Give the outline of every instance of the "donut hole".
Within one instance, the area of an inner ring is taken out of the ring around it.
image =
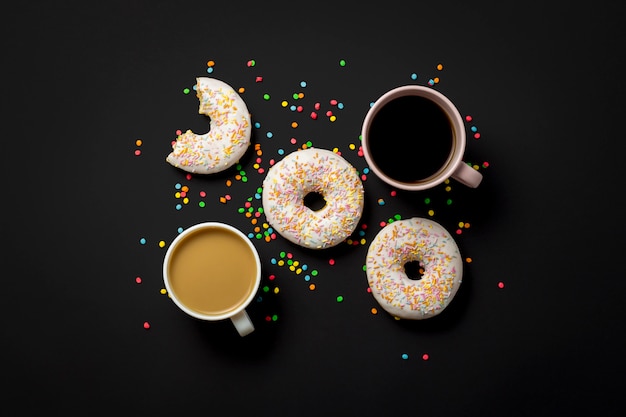
[[[308,194],[304,196],[304,205],[310,209],[314,211],[318,211],[325,207],[326,203],[324,196],[320,193],[313,191],[308,193]]]
[[[424,273],[424,269],[422,265],[421,265],[419,261],[409,261],[404,264],[404,268],[407,278],[417,281],[422,279]]]

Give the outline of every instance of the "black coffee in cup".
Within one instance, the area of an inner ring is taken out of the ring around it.
[[[370,156],[377,167],[387,176],[404,183],[415,183],[429,178],[445,167],[451,155],[454,145],[454,129],[448,115],[438,104],[427,98],[413,95],[396,97],[384,105],[373,118],[368,133],[368,143]]]

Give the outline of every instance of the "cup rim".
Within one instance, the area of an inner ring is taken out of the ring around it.
[[[417,191],[431,188],[443,182],[451,176],[462,162],[466,144],[466,134],[463,120],[456,106],[442,93],[432,88],[418,85],[405,85],[391,89],[378,98],[369,109],[362,124],[361,135],[363,154],[371,170],[383,181],[390,185],[404,190]],[[367,145],[369,138],[368,132],[372,121],[382,107],[394,99],[406,96],[417,96],[424,97],[433,101],[447,114],[451,121],[455,136],[455,143],[446,162],[441,169],[434,174],[417,182],[408,183],[396,180],[386,175],[375,163]]]
[[[162,271],[164,284],[169,296],[178,307],[187,314],[198,319],[214,321],[222,320],[230,318],[242,312],[249,305],[256,295],[261,282],[261,278],[262,274],[260,256],[257,249],[246,235],[234,226],[221,222],[211,221],[195,224],[184,230],[176,236],[169,246],[164,257]],[[212,228],[218,228],[227,230],[239,236],[250,248],[254,255],[257,271],[255,281],[254,290],[250,292],[249,296],[235,309],[219,315],[215,315],[203,314],[188,307],[178,299],[176,295],[172,290],[169,280],[168,268],[172,254],[179,243],[187,236],[201,229],[210,229]]]

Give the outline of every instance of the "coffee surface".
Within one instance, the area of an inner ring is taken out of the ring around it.
[[[454,140],[454,131],[447,114],[435,103],[429,99],[418,96],[404,96],[393,99],[382,107],[372,120],[368,133],[368,139],[369,152],[374,162],[383,173],[399,182],[414,183],[423,180],[437,173],[446,163],[452,151]]]
[[[198,229],[184,238],[173,250],[168,272],[169,273],[171,290],[179,300],[189,308],[203,314],[216,315],[224,314],[234,310],[244,302],[255,288],[257,268],[254,252],[241,237],[230,231],[218,228]]]

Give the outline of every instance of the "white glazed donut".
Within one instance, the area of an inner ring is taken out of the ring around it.
[[[462,259],[457,245],[452,236],[439,224],[428,219],[415,217],[387,224],[377,235],[371,243],[366,257],[366,274],[373,296],[386,311],[399,318],[410,319],[426,319],[441,313],[448,305],[455,295],[462,281]],[[405,272],[405,264],[416,260],[425,271],[419,280],[410,279]]]
[[[351,164],[338,154],[328,150],[315,148],[309,148],[304,150],[297,150],[286,156],[270,168],[264,180],[262,197],[264,212],[269,223],[279,234],[295,244],[314,249],[322,249],[337,245],[353,233],[361,217],[364,203],[364,192],[362,183],[356,170]],[[311,192],[322,194],[326,204],[319,210],[315,211],[304,205],[304,198]]]
[[[199,100],[199,113],[208,116],[210,120],[210,129],[207,133],[200,135],[194,133],[190,130],[179,136],[173,146],[173,151],[167,156],[166,161],[172,165],[188,172],[202,174],[208,174],[223,171],[237,162],[245,153],[250,143],[251,135],[251,120],[246,104],[235,90],[227,84],[217,79],[205,77],[199,77],[196,84],[197,96]]]

